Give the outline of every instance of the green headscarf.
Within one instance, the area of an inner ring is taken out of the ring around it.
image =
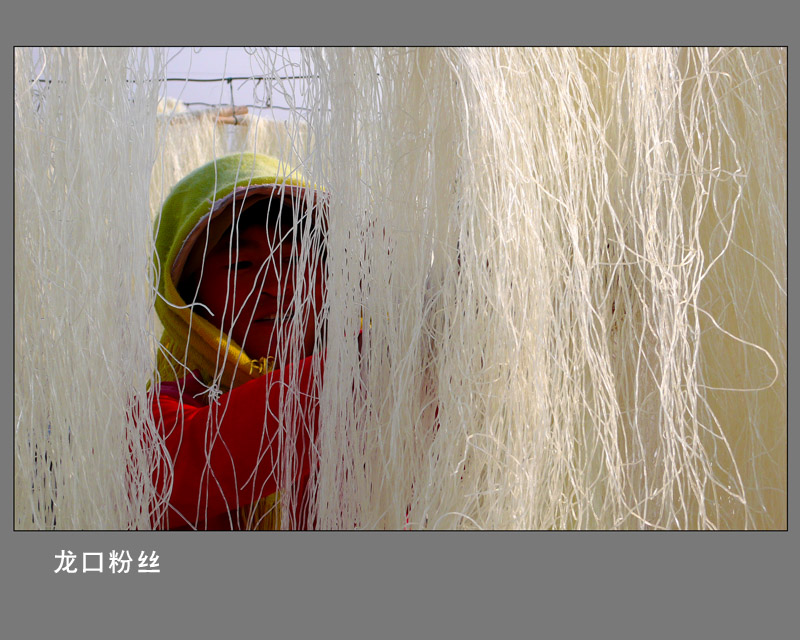
[[[217,159],[195,170],[176,184],[166,199],[155,225],[156,265],[158,276],[158,296],[155,307],[164,329],[161,340],[163,348],[158,356],[158,371],[163,381],[184,377],[190,371],[199,369],[204,382],[209,383],[218,371],[223,373],[217,384],[225,391],[262,375],[270,368],[265,358],[252,359],[229,336],[190,308],[191,300],[184,300],[179,292],[181,278],[202,267],[202,257],[234,222],[246,197],[246,207],[256,199],[273,198],[290,199],[296,202],[314,194],[307,192],[299,175],[291,176],[276,158],[261,155],[237,154]]]

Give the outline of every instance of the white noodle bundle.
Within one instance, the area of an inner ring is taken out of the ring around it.
[[[159,84],[152,79],[163,76],[161,55],[148,51],[122,49],[40,49],[36,58],[30,49],[16,49],[15,68],[15,524],[16,528],[103,529],[150,528],[150,512],[160,508],[154,496],[151,470],[162,454],[148,413],[147,386],[153,376],[152,277],[152,229],[147,203],[149,178],[154,158],[154,126]],[[139,418],[136,429],[131,429],[133,415]]]
[[[320,76],[319,123],[312,126],[321,159],[319,181],[331,191],[328,353],[322,410],[319,522],[322,527],[637,528],[785,527],[785,252],[785,51],[777,50],[550,49],[376,50],[331,49],[312,56]],[[364,347],[333,345],[336,337],[353,334],[364,315]]]

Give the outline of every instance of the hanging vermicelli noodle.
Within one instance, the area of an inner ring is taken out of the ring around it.
[[[161,57],[142,52],[68,49],[41,53],[48,85],[37,82],[38,64],[27,49],[17,52],[15,281],[16,523],[17,528],[132,528],[157,523],[166,499],[151,486],[153,468],[170,474],[153,421],[146,418],[147,384],[154,385],[150,219],[175,181],[203,163],[229,153],[267,153],[326,197],[328,215],[299,230],[304,248],[325,235],[326,299],[322,309],[297,295],[279,359],[292,362],[304,317],[314,313],[326,370],[314,373],[321,407],[310,486],[314,526],[325,529],[382,528],[555,529],[620,528],[757,529],[786,528],[786,50],[773,48],[609,49],[394,49],[303,49],[300,60],[289,63],[281,50],[251,50],[252,76],[290,105],[284,123],[249,114],[236,126],[157,107]],[[290,380],[279,414],[284,453],[274,466],[282,483],[280,526],[290,529],[299,495],[290,481],[300,462],[292,444],[308,426]],[[303,251],[300,262],[320,259],[315,251]]]
[[[163,58],[159,52],[119,48],[103,49],[17,49],[15,58],[15,528],[114,529],[150,528],[150,515],[164,509],[154,492],[150,469],[162,455],[152,418],[148,418],[147,385],[152,380],[154,335],[152,321],[152,233],[147,201],[149,179],[154,159],[154,127],[159,84],[152,79],[163,76]],[[137,416],[136,430],[132,429],[131,416]]]
[[[331,169],[323,181],[332,191],[329,292],[328,336],[347,335],[363,313],[365,332],[360,360],[347,350],[328,353],[324,399],[319,487],[320,521],[328,526],[535,528],[653,527],[785,527],[785,52],[778,50],[561,49],[373,51],[335,49],[314,55],[329,115],[312,128]]]

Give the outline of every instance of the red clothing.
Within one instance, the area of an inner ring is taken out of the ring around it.
[[[248,382],[219,397],[217,402],[209,404],[205,387],[188,376],[179,383],[162,383],[153,406],[153,414],[173,464],[173,479],[166,522],[161,524],[161,528],[227,530],[240,528],[244,525],[239,510],[279,491],[298,491],[298,499],[292,514],[292,528],[306,528],[308,507],[305,489],[311,466],[311,446],[318,419],[318,386],[314,387],[314,367],[323,363],[319,355],[312,356]],[[279,486],[282,451],[292,445],[297,451],[297,468],[292,475],[292,487]],[[278,418],[282,395],[284,406],[291,405],[299,414],[296,432],[282,429]],[[164,474],[162,469],[155,479],[160,494],[165,493]]]

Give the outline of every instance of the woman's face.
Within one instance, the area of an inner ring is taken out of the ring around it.
[[[278,335],[287,336],[298,308],[293,301],[296,288],[300,286],[299,297],[301,301],[299,322],[303,353],[308,356],[313,352],[317,314],[321,311],[323,296],[323,263],[313,255],[303,266],[303,274],[297,273],[301,247],[299,241],[293,242],[292,226],[279,226],[268,229],[261,225],[253,225],[233,237],[225,233],[222,239],[208,254],[205,260],[202,277],[198,290],[197,301],[206,306],[211,313],[201,309],[200,313],[232,337],[251,358],[271,357],[276,359],[276,366],[281,366]],[[288,345],[282,344],[280,354],[290,353]]]

